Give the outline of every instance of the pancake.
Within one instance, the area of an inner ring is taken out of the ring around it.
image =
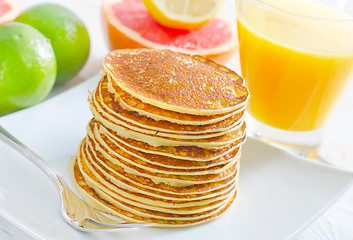
[[[153,130],[142,126],[138,123],[134,124],[122,119],[119,115],[113,116],[106,114],[105,110],[99,106],[91,106],[91,112],[95,115],[95,120],[99,122],[103,125],[113,129],[118,127],[137,132],[144,134],[149,134],[149,135],[165,137],[169,138],[186,139],[202,139],[221,136],[222,135],[233,132],[238,128],[241,127],[242,119],[238,119],[237,121],[233,122],[228,126],[225,127],[225,129],[220,129],[216,132],[202,132],[202,133],[195,131],[192,133],[190,132],[186,133],[174,132],[170,131],[168,132],[164,132],[164,129],[160,128],[157,130]],[[173,128],[176,124],[170,123],[164,125],[169,128]],[[198,126],[191,126],[197,130]]]
[[[140,182],[143,185],[136,184],[132,184],[132,182],[139,182],[137,178],[132,178],[128,179],[128,177],[133,175],[123,171],[124,169],[116,171],[104,164],[100,165],[93,159],[85,157],[86,154],[81,151],[78,157],[80,168],[82,163],[87,169],[83,171],[87,172],[88,168],[90,172],[94,172],[96,176],[99,176],[107,179],[114,184],[119,187],[132,190],[134,192],[144,193],[145,194],[160,198],[181,201],[189,201],[193,199],[204,199],[212,197],[219,197],[224,195],[225,191],[229,191],[229,189],[234,187],[236,174],[233,174],[229,179],[225,180],[230,182],[226,183],[223,179],[222,181],[214,182],[211,187],[205,187],[205,185],[194,185],[191,187],[181,188],[183,187],[173,188],[174,192],[173,194],[161,191],[161,190],[166,188],[158,187],[162,184],[147,184],[152,181],[144,181],[144,177]],[[128,182],[128,184],[123,184],[120,182]],[[218,188],[219,185],[222,188]],[[212,191],[216,189],[218,191]],[[121,173],[120,178],[119,173]]]
[[[135,177],[130,173],[124,171],[124,169],[119,169],[119,171],[113,171],[113,169],[108,166],[101,165],[88,156],[82,151],[81,151],[77,157],[78,166],[82,174],[90,176],[92,178],[93,176],[101,182],[106,181],[120,188],[154,197],[170,200],[176,200],[180,202],[194,200],[208,199],[211,198],[218,197],[227,193],[231,189],[235,187],[237,178],[237,171],[227,179],[206,184],[202,184],[185,187],[174,187],[161,183],[155,183],[148,179],[141,176]]]
[[[222,156],[218,159],[207,161],[199,161],[198,159],[190,160],[186,160],[164,156],[163,155],[144,153],[125,146],[121,143],[104,134],[99,133],[96,128],[89,124],[89,129],[87,129],[87,136],[94,141],[100,146],[101,146],[119,157],[127,158],[134,159],[136,163],[149,163],[154,165],[158,167],[162,167],[168,169],[172,169],[175,171],[182,171],[195,172],[192,170],[199,171],[208,171],[213,168],[216,168],[222,165],[226,164],[235,159],[240,157],[240,152],[238,147],[229,153]],[[96,146],[98,151],[99,146]]]
[[[242,78],[232,71],[227,68],[201,56],[193,56],[174,52],[167,50],[136,49],[134,50],[115,50],[108,54],[104,60],[103,67],[112,79],[121,89],[144,102],[160,108],[177,112],[182,113],[198,115],[213,115],[231,112],[239,108],[239,105],[244,105],[249,94]],[[148,60],[153,58],[153,62]]]
[[[185,125],[189,124],[190,125],[206,125],[219,122],[239,113],[244,112],[245,107],[241,107],[232,112],[224,114],[207,116],[199,115],[182,114],[182,115],[176,113],[172,111],[160,109],[148,104],[139,104],[139,102],[134,100],[132,101],[125,102],[123,97],[116,100],[123,108],[128,110],[131,112],[135,112],[142,116],[146,116],[152,119],[159,121],[163,120],[168,121],[179,124]]]
[[[198,115],[186,114],[168,110],[146,103],[126,92],[121,89],[115,82],[111,80],[111,76],[107,75],[108,83],[108,89],[114,96],[114,101],[119,103],[123,108],[131,112],[135,112],[142,116],[146,116],[150,118],[158,121],[163,120],[179,124],[199,125],[203,125],[215,123],[226,119],[236,114],[243,112],[245,108],[245,105],[241,105],[233,111],[228,113],[213,115]]]
[[[206,174],[217,173],[221,172],[227,168],[231,164],[238,160],[240,156],[238,149],[227,155],[220,160],[216,164],[213,162],[208,162],[202,161],[202,165],[191,161],[187,161],[175,159],[171,159],[167,157],[161,156],[154,154],[149,158],[139,156],[126,151],[121,145],[110,138],[103,135],[98,134],[88,131],[87,135],[87,139],[91,145],[94,145],[95,151],[101,152],[106,158],[110,158],[110,161],[114,163],[117,159],[121,159],[137,166],[148,169],[152,171],[168,174],[169,173],[174,173],[184,175],[196,174],[201,175]],[[181,166],[176,168],[175,166]]]
[[[158,136],[150,134],[146,134],[131,130],[124,127],[120,125],[115,125],[113,130],[110,129],[110,125],[101,126],[100,131],[109,135],[114,138],[117,134],[115,133],[119,133],[119,136],[126,138],[134,139],[139,141],[148,142],[151,146],[196,146],[210,149],[217,148],[221,148],[233,143],[241,139],[245,136],[245,123],[243,122],[240,129],[234,129],[234,131],[220,136],[208,138],[196,139],[180,139]],[[96,125],[100,123],[95,122]]]
[[[104,74],[89,98],[90,109],[93,115],[86,128],[87,133],[79,146],[77,154],[70,164],[71,173],[79,191],[89,204],[102,211],[119,217],[128,222],[150,222],[157,223],[156,227],[174,227],[191,226],[215,219],[229,208],[236,197],[241,153],[241,145],[246,141],[246,125],[244,121],[244,113],[249,94],[243,80],[232,71],[205,58],[172,52],[167,50],[144,49],[126,50],[112,51],[104,60]]]
[[[236,196],[236,192],[233,193],[231,197],[227,200],[223,206],[214,211],[210,214],[205,214],[197,219],[191,219],[186,215],[179,217],[179,219],[172,218],[171,215],[167,215],[167,217],[163,218],[159,218],[153,215],[148,217],[139,215],[134,211],[131,211],[131,208],[127,210],[118,203],[113,204],[110,202],[114,202],[114,199],[108,195],[104,196],[104,200],[101,196],[105,194],[97,189],[90,188],[85,181],[84,178],[78,168],[76,158],[71,165],[71,173],[80,193],[84,196],[85,199],[89,204],[97,209],[119,217],[129,222],[133,223],[150,222],[157,223],[159,227],[180,227],[191,226],[209,221],[214,219],[222,215],[230,206],[233,202]],[[105,200],[106,199],[110,201]]]
[[[122,125],[136,131],[142,131],[146,133],[162,136],[180,138],[204,138],[218,136],[231,131],[243,121],[243,112],[241,112],[216,123],[205,125],[182,125],[163,120],[158,121],[138,114],[138,113],[128,111],[121,107],[118,101],[114,101],[113,95],[107,89],[107,78],[104,76],[98,84],[97,89],[93,91],[90,100],[90,106],[91,110],[94,115],[96,120],[100,122]]]
[[[137,175],[142,176],[151,180],[155,183],[163,182],[171,186],[185,186],[197,184],[202,184],[221,180],[226,179],[233,174],[236,168],[236,161],[230,162],[223,171],[217,174],[208,174],[208,173],[200,175],[184,175],[170,174],[166,174],[159,172],[149,171],[138,166],[130,164],[122,159],[119,159],[113,163],[104,157],[103,154],[97,151],[92,151],[92,148],[85,152],[91,155],[89,156],[95,159],[95,162],[109,166],[113,169],[113,172],[120,171],[128,172]]]
[[[99,174],[94,167],[87,165],[85,161],[80,160],[78,163],[80,170],[83,175],[87,184],[91,186],[95,185],[99,188],[107,192],[116,193],[122,199],[129,201],[133,200],[137,202],[141,205],[145,205],[145,207],[150,209],[155,208],[156,210],[156,205],[171,210],[183,210],[183,208],[192,207],[196,209],[200,208],[200,206],[213,203],[226,198],[230,196],[235,187],[235,184],[230,184],[226,190],[222,192],[220,192],[216,195],[208,196],[205,193],[203,198],[197,197],[197,198],[181,196],[170,198],[164,196],[156,194],[152,195],[148,192],[142,190],[137,192],[116,184],[103,175]]]
[[[97,128],[100,134],[107,134],[111,139],[131,148],[141,152],[146,153],[156,154],[164,156],[187,160],[192,160],[207,161],[222,157],[236,149],[245,141],[246,136],[245,136],[223,148],[217,148],[213,149],[203,148],[196,146],[153,146],[143,141],[139,141],[132,138],[125,138],[113,133],[109,134],[109,131],[105,131],[104,129],[101,129],[101,125],[97,124],[93,118],[88,125],[93,125],[93,128]]]

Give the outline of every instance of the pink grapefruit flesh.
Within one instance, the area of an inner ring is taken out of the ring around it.
[[[108,40],[111,50],[119,48],[134,48],[138,47],[155,48],[166,48],[177,51],[193,54],[197,54],[212,58],[221,63],[225,63],[234,52],[237,47],[237,42],[235,34],[236,30],[235,24],[222,17],[216,17],[199,29],[195,30],[184,30],[168,28],[157,23],[148,12],[142,1],[143,0],[104,0],[102,7],[103,15],[106,25],[105,27],[108,34]]]

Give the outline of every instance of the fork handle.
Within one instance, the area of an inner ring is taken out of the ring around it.
[[[8,132],[7,130],[0,125],[0,140],[7,144],[25,157],[30,160],[44,172],[48,175],[55,184],[57,188],[60,192],[63,190],[62,184],[61,177],[56,170],[49,166],[49,165],[46,161],[33,151]]]

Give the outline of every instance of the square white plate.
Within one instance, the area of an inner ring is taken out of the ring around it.
[[[352,182],[353,174],[309,161],[301,159],[255,140],[249,138],[243,148],[242,152],[238,198],[226,214],[214,221],[195,227],[175,229],[144,229],[105,234],[89,234],[80,232],[73,229],[61,219],[57,193],[55,187],[44,173],[23,157],[3,143],[0,143],[0,215],[14,223],[35,239],[126,239],[151,239],[155,240],[162,239],[225,239],[269,239],[273,240],[290,238],[310,223],[327,209],[348,187]],[[88,94],[95,86],[100,77],[96,76],[73,88],[57,96],[34,107],[0,118],[0,124],[44,158],[59,171],[71,186],[73,185],[68,172],[68,162],[76,153],[80,140],[84,137],[86,125],[91,117],[87,100]]]

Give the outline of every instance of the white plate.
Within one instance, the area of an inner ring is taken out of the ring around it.
[[[92,234],[82,233],[73,229],[63,221],[60,214],[59,203],[56,189],[47,176],[27,160],[4,144],[0,142],[0,214],[21,228],[35,239],[127,239],[151,239],[155,240],[162,239],[247,239],[286,239],[292,237],[316,218],[342,194],[352,182],[353,174],[295,157],[272,147],[252,139],[248,139],[242,150],[239,190],[238,199],[224,216],[214,221],[199,226],[179,229],[145,229],[105,234]],[[67,166],[69,161],[75,154],[80,140],[84,137],[86,124],[91,117],[87,100],[89,90],[94,88],[99,78],[97,76],[62,94],[34,107],[0,118],[0,124],[44,158],[61,173],[71,186],[73,185],[69,175]]]

